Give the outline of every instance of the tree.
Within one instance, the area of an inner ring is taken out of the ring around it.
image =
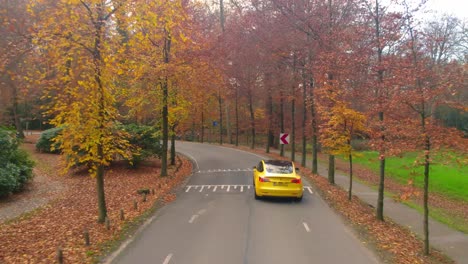
[[[114,155],[128,156],[128,141],[123,137],[115,137],[115,125],[118,115],[115,105],[115,98],[112,66],[119,63],[117,50],[119,46],[112,37],[111,20],[116,11],[124,7],[124,2],[113,2],[93,0],[87,1],[75,1],[61,0],[51,2],[45,1],[36,3],[34,12],[42,20],[37,24],[35,42],[43,50],[45,58],[50,60],[51,67],[42,80],[50,85],[46,96],[52,100],[49,106],[48,113],[54,116],[50,124],[63,127],[63,133],[54,139],[60,146],[68,169],[77,164],[87,164],[91,175],[96,178],[98,202],[98,222],[103,223],[107,215],[104,187],[104,168],[108,166]],[[62,21],[57,25],[56,20]]]
[[[162,128],[162,138],[161,177],[167,176],[167,158],[169,134],[169,109],[171,89],[176,82],[176,75],[182,65],[181,61],[186,57],[178,58],[179,54],[186,50],[185,46],[190,40],[186,31],[187,7],[187,1],[173,1],[161,2],[153,1],[148,3],[134,5],[127,15],[132,23],[127,23],[128,32],[132,32],[128,45],[129,49],[127,60],[128,67],[132,73],[132,79],[139,89],[129,89],[128,94],[131,98],[140,97],[130,102],[130,105],[137,105],[146,111],[156,112],[160,117],[160,124]]]
[[[27,75],[25,71],[27,63],[27,55],[32,51],[31,38],[31,33],[29,29],[33,22],[30,16],[27,15],[27,9],[28,1],[23,0],[17,1],[10,1],[2,0],[0,3],[0,34],[2,37],[0,40],[0,90],[1,100],[5,100],[4,105],[11,107],[14,124],[16,128],[19,137],[24,138],[24,136],[19,106],[21,99],[21,92],[25,87],[23,79]],[[7,109],[0,109],[1,112]],[[0,113],[0,119],[1,117],[3,113]]]
[[[352,194],[353,172],[353,166],[352,159],[355,154],[351,143],[354,137],[361,136],[366,131],[365,124],[366,119],[364,115],[350,108],[342,101],[337,101],[332,108],[330,118],[325,124],[321,134],[321,141],[324,147],[328,148],[330,153],[334,155],[342,155],[349,160],[349,175],[350,177],[348,193],[348,200],[351,200]]]
[[[440,67],[440,60],[436,59],[429,53],[424,53],[424,37],[417,28],[414,13],[418,10],[405,1],[404,5],[405,11],[405,27],[407,31],[407,37],[401,51],[405,55],[401,57],[401,76],[407,78],[401,78],[398,86],[399,100],[406,106],[407,118],[404,122],[407,141],[405,148],[416,150],[421,153],[421,161],[417,163],[424,167],[424,193],[423,197],[424,215],[424,254],[429,255],[429,209],[428,205],[430,166],[433,162],[431,157],[442,148],[449,149],[453,151],[458,149],[464,151],[468,147],[466,138],[462,137],[460,131],[440,126],[433,115],[437,106],[442,104],[447,103],[443,95],[453,93],[452,88],[455,83],[462,81],[449,71],[450,67]],[[431,42],[427,46],[432,47]]]

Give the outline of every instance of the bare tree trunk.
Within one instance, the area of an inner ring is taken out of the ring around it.
[[[106,111],[104,95],[104,87],[101,79],[102,77],[102,71],[101,40],[103,23],[95,23],[94,49],[93,56],[95,79],[98,86],[99,104],[98,108],[99,120],[99,128],[100,136],[99,141],[97,144],[97,154],[99,161],[97,165],[96,177],[98,201],[98,222],[103,224],[107,216],[107,211],[105,199],[104,182],[104,166],[103,164],[104,156],[103,135],[105,131]],[[103,16],[103,10],[100,4],[97,9],[97,14],[100,20]]]
[[[96,176],[96,184],[98,200],[98,222],[103,224],[107,216],[107,211],[105,198],[104,183],[104,166],[101,164],[99,164],[97,169]],[[98,152],[102,152],[102,146],[98,146]]]
[[[177,125],[173,125],[171,129],[172,130],[171,137],[171,144],[170,159],[170,163],[171,165],[175,165],[175,159],[176,155],[175,142],[176,138],[175,129]]]
[[[303,70],[303,83],[302,81],[303,87],[303,109],[302,130],[302,155],[301,164],[304,168],[306,165],[306,161],[307,151],[306,146],[307,148],[306,128],[307,114],[307,78],[305,72],[305,70]]]
[[[295,119],[296,113],[295,105],[296,101],[295,99],[296,97],[296,91],[295,93],[296,87],[296,70],[297,72],[296,65],[296,56],[294,53],[293,70],[293,84],[291,88],[291,94],[292,98],[291,103],[291,117],[292,125],[291,123],[292,128],[290,141],[291,145],[291,160],[295,162],[296,143],[295,145],[296,133]]]
[[[269,81],[270,80],[270,76],[268,73],[265,77],[266,81],[265,85],[267,86],[268,94],[267,104],[268,112],[268,129],[267,136],[266,149],[266,153],[270,153],[270,149],[272,142],[273,134],[272,130],[273,108],[273,102],[272,93]]]
[[[353,177],[353,169],[352,156],[350,153],[349,158],[349,173],[350,177],[349,182],[348,199],[350,202],[352,198],[352,193]]]
[[[317,115],[315,107],[314,81],[311,77],[310,84],[310,105],[311,109],[312,127],[312,173],[314,174],[318,174],[318,136],[317,138],[318,130]]]
[[[379,175],[378,198],[376,212],[376,216],[379,221],[384,221],[384,213],[383,215],[384,207],[384,192],[385,170],[385,150],[380,149],[379,154],[379,161],[380,159],[379,168]],[[382,68],[382,56],[383,50],[381,46],[380,31],[379,1],[377,0],[376,1],[375,29],[376,34],[377,46],[378,64],[379,68],[378,73],[378,82],[380,86],[378,89],[377,97],[382,93],[381,89],[383,89],[383,76],[384,72]],[[384,112],[381,110],[378,115],[379,115],[379,121],[382,123],[381,128],[382,135],[381,136],[381,140],[382,148],[385,144],[385,139],[384,132],[385,128],[383,124],[384,116]],[[379,99],[380,108],[383,108],[381,100]]]
[[[424,172],[424,206],[424,252],[425,256],[430,254],[429,235],[429,219],[428,221],[429,215],[428,199],[429,193],[429,177],[430,159],[429,152],[431,148],[430,141],[428,136],[426,136],[425,145],[426,153],[425,157]]]
[[[204,115],[204,109],[202,109],[201,116],[201,143],[204,143],[204,130],[205,126]]]
[[[280,91],[280,133],[284,133],[284,102],[283,93],[284,92]],[[280,156],[284,157],[284,144],[280,144]]]
[[[218,100],[219,104],[219,139],[219,144],[222,145],[223,143],[223,133],[222,135],[223,129],[223,111],[222,107],[223,101],[221,95],[221,91],[219,90]]]
[[[16,129],[17,136],[20,138],[24,138],[25,137],[22,126],[18,111],[18,95],[17,88],[10,76],[8,74],[9,83],[13,93],[13,104],[12,109],[13,107],[13,113],[14,121]]]
[[[238,97],[238,88],[236,85],[235,96],[235,110],[236,128],[236,132],[235,145],[238,146],[239,144],[239,120]]]
[[[168,79],[166,74],[163,80],[162,86],[163,96],[162,118],[163,130],[163,138],[161,162],[161,177],[167,176],[167,163],[168,141],[169,137],[168,110],[168,99],[169,95],[168,88]],[[170,59],[171,37],[170,32],[165,32],[164,47],[163,51],[164,61],[165,64],[169,64]]]
[[[328,173],[328,179],[329,183],[334,185],[335,183],[335,156],[333,155],[329,155],[329,159],[328,166],[329,164]]]
[[[251,149],[254,149],[255,147],[255,118],[253,106],[253,100],[252,95],[249,89],[249,95],[248,93],[249,99],[249,108],[250,114],[251,130],[252,140],[251,145]]]

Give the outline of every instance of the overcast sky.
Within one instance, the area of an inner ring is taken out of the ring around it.
[[[457,16],[462,19],[468,19],[468,0],[428,0],[427,7],[438,12],[445,13],[451,13]]]

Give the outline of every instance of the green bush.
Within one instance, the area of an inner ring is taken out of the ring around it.
[[[41,152],[49,153],[53,153],[57,154],[60,153],[60,144],[53,141],[53,139],[57,136],[62,132],[63,128],[59,127],[55,128],[53,128],[46,130],[41,133],[41,135],[36,144],[36,149]]]
[[[10,131],[2,128],[0,128],[0,149],[2,150],[0,153],[0,198],[14,192],[20,191],[24,186],[32,177],[32,170],[34,163],[28,156],[26,152],[18,149],[19,141],[15,136],[14,131]]]
[[[121,125],[119,129],[123,130],[129,134],[129,143],[140,150],[135,150],[131,158],[127,161],[134,167],[138,166],[141,161],[145,160],[151,157],[157,157],[161,158],[162,154],[162,146],[160,140],[159,131],[155,128],[151,126],[147,126],[134,124],[127,125]]]

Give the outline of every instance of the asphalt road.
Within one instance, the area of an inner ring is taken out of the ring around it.
[[[167,264],[209,264],[213,263],[234,264],[244,264],[335,263],[378,263],[377,257],[361,243],[353,233],[316,193],[313,188],[305,187],[303,200],[299,203],[289,200],[255,200],[252,185],[252,167],[257,164],[262,157],[257,155],[229,148],[197,143],[177,142],[176,149],[194,160],[194,173],[187,184],[177,196],[177,200],[158,211],[152,221],[134,238],[118,251],[110,260],[114,264],[156,263]]]

